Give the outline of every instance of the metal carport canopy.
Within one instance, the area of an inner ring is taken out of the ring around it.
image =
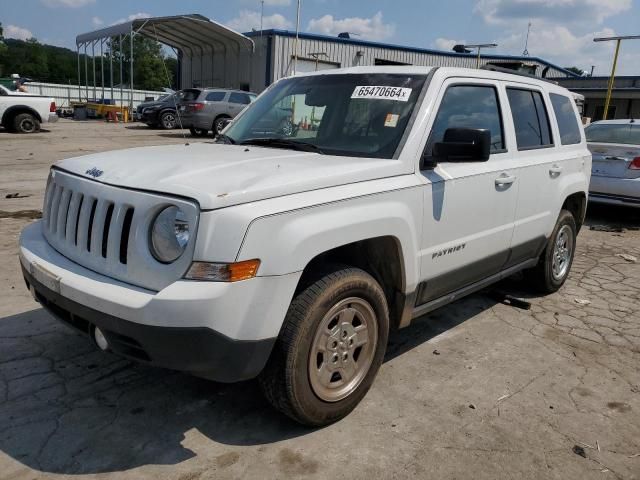
[[[145,35],[177,49],[193,51],[194,48],[200,49],[207,48],[214,50],[216,46],[228,47],[232,45],[239,49],[244,49],[254,52],[254,42],[249,38],[199,14],[188,14],[175,16],[142,18],[133,20],[76,36],[76,45],[80,45],[106,38],[133,33]]]

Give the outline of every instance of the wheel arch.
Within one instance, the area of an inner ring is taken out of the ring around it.
[[[406,278],[402,246],[398,238],[391,235],[369,238],[360,240],[333,248],[318,254],[307,263],[296,288],[296,293],[304,289],[319,277],[336,265],[342,265],[359,268],[370,274],[382,287],[388,304],[391,323],[391,327],[398,327],[404,306]]]
[[[587,206],[587,197],[584,191],[580,191],[568,195],[563,202],[562,209],[569,211],[575,219],[577,230],[579,232],[584,222]]]
[[[42,123],[42,118],[36,110],[26,105],[15,105],[8,108],[3,114],[1,123],[6,126],[8,121],[9,122],[18,115],[24,113],[28,113],[34,116],[38,121]]]

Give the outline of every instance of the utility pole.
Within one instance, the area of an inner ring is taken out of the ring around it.
[[[615,74],[621,41],[624,40],[640,39],[640,35],[636,35],[634,36],[624,36],[606,37],[594,38],[594,42],[612,41],[616,41],[616,44],[611,74],[609,79],[603,115],[603,120],[607,119],[615,76]]]
[[[264,0],[261,0],[261,8],[260,27],[260,38],[262,39],[263,22],[264,12]]]
[[[296,34],[294,42],[294,54],[293,73],[295,76],[297,68],[298,52],[299,30],[300,14],[301,4],[301,0],[297,0],[297,4],[296,27]]]

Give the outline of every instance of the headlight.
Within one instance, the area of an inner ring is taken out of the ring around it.
[[[159,261],[163,263],[170,263],[178,259],[184,251],[189,241],[190,235],[189,224],[183,211],[175,206],[169,206],[160,212],[156,217],[151,227],[150,238],[151,251],[154,257]]]

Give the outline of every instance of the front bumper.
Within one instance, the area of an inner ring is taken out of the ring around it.
[[[185,372],[220,382],[234,382],[253,378],[259,374],[269,358],[275,339],[268,339],[253,341],[240,341],[231,339],[211,329],[202,327],[198,328],[162,327],[143,325],[121,319],[70,300],[42,284],[22,266],[23,275],[28,288],[32,291],[36,300],[57,319],[83,333],[91,335],[95,327],[99,327],[109,342],[109,349],[115,353],[138,362]]]
[[[132,359],[157,366],[183,371],[222,382],[239,381],[257,376],[267,361],[297,284],[300,274],[264,277],[233,283],[179,280],[158,292],[143,289],[96,273],[81,266],[58,253],[44,239],[39,221],[24,228],[20,238],[20,260],[25,281],[38,301],[59,319],[86,333],[91,333],[96,326],[103,330],[114,352]]]

